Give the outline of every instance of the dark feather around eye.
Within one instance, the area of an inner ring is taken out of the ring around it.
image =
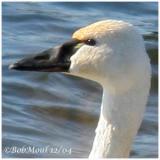
[[[97,42],[93,39],[87,39],[85,42],[85,44],[92,46],[94,46],[96,43]]]

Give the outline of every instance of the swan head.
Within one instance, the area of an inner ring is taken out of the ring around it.
[[[104,21],[100,21],[80,29],[73,34],[72,40],[54,48],[49,49],[43,52],[21,60],[9,66],[13,69],[25,71],[61,72],[93,80],[99,82],[103,87],[104,91],[102,105],[102,113],[100,119],[99,125],[96,130],[97,134],[100,129],[100,136],[96,139],[91,153],[91,157],[97,154],[97,157],[102,158],[103,156],[113,158],[117,157],[128,156],[132,138],[136,133],[142,120],[142,116],[149,91],[150,81],[150,66],[149,59],[146,53],[142,37],[134,26],[126,22],[113,20],[108,20]],[[116,147],[121,145],[121,141],[127,147]],[[105,140],[103,142],[102,139],[104,136]],[[101,146],[97,147],[97,144]],[[102,136],[107,133],[107,135]],[[99,137],[101,138],[99,142]],[[105,145],[106,142],[107,148]]]
[[[10,66],[11,69],[23,70],[36,71],[59,72],[66,72],[70,74],[89,79],[99,82],[103,85],[107,85],[109,89],[129,87],[136,81],[137,77],[143,77],[144,70],[146,67],[146,55],[144,46],[142,38],[133,25],[122,21],[112,20],[106,20],[104,21],[100,21],[80,29],[73,34],[72,40],[62,45],[55,48],[52,48],[39,54],[19,61],[15,63]]]
[[[105,85],[112,90],[119,89],[127,89],[133,85],[139,78],[145,76],[146,72],[144,72],[148,63],[146,63],[147,59],[145,49],[141,35],[138,32],[136,28],[132,25],[128,23],[122,21],[110,20],[104,20],[106,21],[101,21],[80,29],[73,34],[73,38],[86,43],[83,43],[76,53],[72,55],[70,59],[71,61],[70,70],[69,68],[70,73],[75,75],[93,80],[98,82],[103,85]]]

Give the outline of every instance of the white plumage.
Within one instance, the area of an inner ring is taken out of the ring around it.
[[[146,103],[149,94],[151,74],[151,68],[149,59],[146,53],[144,43],[142,37],[134,26],[126,22],[113,20],[107,20],[105,21],[101,21],[80,29],[73,34],[73,40],[60,46],[60,47],[50,49],[30,58],[23,59],[14,64],[10,65],[10,69],[34,71],[63,72],[70,72],[70,74],[90,79],[99,82],[103,88],[103,95],[100,116],[92,149],[89,157],[90,159],[107,158],[105,157],[116,158],[128,157],[130,152],[132,143],[136,135],[142,121]]]
[[[151,71],[150,62],[145,50],[144,43],[142,37],[134,26],[126,22],[113,20],[105,20],[107,21],[102,21],[92,24],[77,31],[73,34],[73,38],[81,40],[90,38],[96,40],[96,45],[94,46],[83,45],[71,58],[70,74],[90,79],[99,82],[103,87],[103,95],[100,116],[92,149],[89,158],[93,159],[111,157],[115,158],[128,157],[130,152],[131,146],[134,138],[139,128],[142,121],[146,103],[149,92],[150,86]]]

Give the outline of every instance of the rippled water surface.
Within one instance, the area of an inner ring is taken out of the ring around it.
[[[158,65],[158,36],[157,3],[79,3],[9,3],[5,2],[2,7],[3,21],[2,27],[3,31],[3,57],[3,79],[2,89],[3,107],[3,157],[88,157],[94,136],[94,131],[96,127],[99,115],[102,91],[101,87],[96,83],[91,81],[65,75],[58,73],[37,73],[12,71],[8,70],[8,65],[25,56],[44,50],[68,40],[73,32],[77,29],[93,22],[105,19],[121,19],[132,23],[138,27],[144,38],[147,51],[151,59],[152,67],[152,87],[143,123],[132,147],[131,157],[158,157],[158,103],[157,93]],[[42,148],[48,146],[54,149],[59,149],[60,152],[46,153],[16,153],[7,151],[5,147],[15,147],[20,148],[29,146]]]

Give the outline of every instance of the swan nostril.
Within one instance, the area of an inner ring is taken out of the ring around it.
[[[43,55],[39,55],[35,57],[34,56],[34,60],[49,60],[50,56],[49,54],[41,54]]]

